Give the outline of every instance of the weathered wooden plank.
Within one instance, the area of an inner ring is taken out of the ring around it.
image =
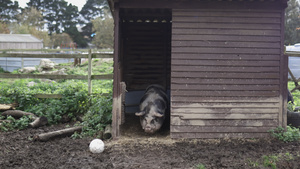
[[[286,50],[285,55],[296,57],[300,57],[300,53],[298,52],[287,51]]]
[[[236,10],[232,11],[224,9],[222,9],[222,11],[215,10],[211,10],[211,9],[208,11],[203,9],[199,10],[195,10],[197,9],[193,10],[180,10],[182,11],[173,10],[173,17],[182,16],[188,16],[193,17],[191,16],[196,16],[207,17],[205,16],[212,17],[230,17],[249,18],[255,18],[264,16],[262,17],[266,18],[281,18],[281,16],[280,11],[257,11],[259,10],[251,11],[244,10],[238,11]]]
[[[228,127],[226,126],[245,127],[256,127],[269,126],[273,126],[273,127],[278,125],[278,120],[196,120],[198,119],[192,120],[183,120],[176,116],[172,116],[171,119],[171,125],[184,126],[208,126],[212,127],[217,126]]]
[[[207,126],[178,126],[172,125],[170,129],[171,132],[185,132],[194,133],[192,132],[199,133],[204,133],[202,132],[213,133],[217,132],[220,133],[238,133],[236,132],[243,133],[243,132],[247,133],[251,132],[256,133],[254,132],[259,132],[259,133],[263,131],[267,132],[269,130],[275,127],[275,126],[257,127],[244,127],[240,126],[236,127],[228,126],[225,127],[221,126],[213,126],[215,127]]]
[[[194,78],[176,77],[172,77],[171,81],[173,85],[174,84],[208,84],[212,85],[217,84],[234,84],[238,85],[239,84],[250,84],[254,85],[269,84],[279,84],[279,79],[242,79],[244,78],[238,79],[227,79],[223,77],[222,78],[214,79],[206,78],[208,79],[198,78]]]
[[[208,28],[215,29],[221,28],[224,29],[237,29],[258,30],[279,30],[281,29],[280,24],[246,24],[232,23],[228,24],[220,23],[192,23],[176,22],[172,22],[172,27],[173,29],[178,28],[197,28],[201,29],[205,28],[210,29]]]
[[[13,74],[1,73],[0,76],[0,78],[25,78],[42,79],[72,79],[87,80],[87,76],[85,75],[53,75],[35,74]],[[92,79],[112,79],[113,74],[108,74],[106,75],[92,75]]]
[[[212,53],[208,54],[201,54],[203,53],[195,54],[189,53],[188,55],[184,53],[172,53],[172,59],[183,60],[224,60],[236,60],[243,61],[247,60],[251,61],[252,60],[263,61],[267,60],[274,61],[279,61],[280,57],[280,55],[279,54],[275,55],[263,54],[216,54]]]
[[[87,78],[87,76],[83,75],[51,75],[35,74],[13,74],[1,73],[0,76],[0,78],[26,78],[43,79],[77,79],[86,80]]]
[[[204,120],[208,119],[213,120],[213,119],[220,120],[225,119],[223,120],[228,120],[233,119],[231,120],[236,120],[249,119],[247,120],[254,119],[278,119],[278,114],[274,113],[266,114],[258,113],[260,114],[243,114],[245,113],[239,114],[223,114],[225,113],[219,114],[196,114],[187,113],[179,115],[181,116],[179,117],[184,120],[195,119],[199,119],[199,120],[203,119]]]
[[[261,114],[267,114],[265,113],[272,114],[278,114],[279,110],[278,107],[271,108],[271,107],[266,108],[260,107],[247,107],[245,108],[241,107],[223,108],[211,108],[207,107],[199,108],[201,107],[193,108],[175,108],[171,107],[172,116],[181,116],[181,115],[186,113],[193,114],[226,114],[230,113],[235,114],[250,114],[254,113]]]
[[[26,58],[88,58],[88,54],[68,54],[58,53],[54,54],[48,53],[44,54],[46,53],[0,53],[0,57],[9,57]],[[113,54],[111,53],[93,53],[92,56],[94,58],[112,58],[113,56]]]
[[[96,80],[96,79],[101,80],[106,80],[113,79],[113,74],[105,74],[103,75],[91,75],[91,79]]]
[[[187,41],[191,40],[195,41],[199,40],[204,41],[227,41],[244,42],[278,42],[280,41],[280,37],[274,36],[240,36],[234,35],[236,36],[230,35],[173,35],[172,38],[172,40],[176,40]]]
[[[35,94],[34,97],[39,98],[61,98],[64,97],[60,94]]]
[[[189,108],[225,108],[223,109],[232,108],[237,108],[235,107],[242,108],[269,108],[278,107],[279,105],[278,101],[277,103],[268,102],[266,103],[246,102],[248,103],[240,102],[229,102],[225,103],[221,102],[210,102],[192,103],[176,103],[172,102],[171,105],[172,108],[178,108],[182,109]]]
[[[174,65],[173,64],[172,71],[180,72],[181,71],[186,72],[184,71],[197,72],[236,72],[253,73],[272,72],[279,72],[279,67],[273,66],[275,67],[248,67],[242,66],[238,67],[238,66],[233,67],[225,66],[200,66],[202,65],[196,66],[186,66],[188,65],[183,66],[179,65],[180,66]]]
[[[171,133],[171,138],[177,139],[182,138],[186,138],[184,139],[191,138],[201,138],[206,139],[213,138],[217,139],[218,138],[266,138],[270,137],[270,133],[266,131],[266,132],[261,131],[259,134],[258,132],[252,133],[254,132],[248,133],[244,133],[246,132],[240,133],[212,133],[204,132],[206,133],[201,132],[197,133],[179,132],[178,133],[172,132]]]
[[[271,90],[271,91],[275,90],[279,90],[279,85],[206,85],[188,84],[172,84],[172,90],[211,90],[221,91],[225,90],[232,91],[230,90],[239,91],[250,91],[248,90],[255,91],[266,91]]]
[[[241,102],[245,103],[249,102],[256,103],[266,103],[270,102],[277,103],[280,101],[278,97],[239,97],[241,96],[229,97],[224,96],[218,97],[203,97],[199,96],[197,97],[185,96],[181,96],[179,97],[171,97],[173,103],[203,103],[201,102],[208,103],[212,102],[223,103],[228,103],[232,102],[237,103]],[[172,90],[171,91],[172,93]]]
[[[241,66],[262,67],[278,67],[279,65],[279,61],[255,61],[257,60],[251,61],[253,60],[249,61],[239,60],[241,61],[233,60],[208,60],[210,59],[204,60],[185,60],[173,59],[171,65],[172,63],[172,66],[180,65],[197,66],[236,66],[240,67]]]
[[[209,9],[205,8],[187,8],[189,9],[181,8],[177,8],[172,10],[173,14],[175,13],[182,12],[209,12],[213,13],[218,12],[235,13],[239,12],[244,14],[245,13],[249,13],[250,15],[254,13],[262,14],[271,13],[279,13],[282,11],[274,8],[272,10],[271,8],[266,10],[266,9],[255,8],[250,10],[249,9],[249,8],[244,9],[242,8],[222,8],[222,7],[220,8]],[[262,4],[263,3],[256,1],[260,4]],[[246,4],[248,4],[247,2]],[[226,1],[225,2],[226,4]]]
[[[280,24],[281,20],[281,18],[270,18],[258,17],[254,18],[240,17],[214,17],[206,16],[204,17],[200,15],[196,17],[190,16],[176,16],[172,18],[172,22],[180,22],[199,23],[224,23],[228,24],[235,23],[249,24],[253,23],[255,24],[259,23],[264,24]]]
[[[208,78],[212,79],[215,78],[238,79],[274,79],[279,78],[279,73],[222,73],[210,72],[206,73],[200,72],[172,72],[171,75],[173,77],[193,78]]]
[[[159,8],[164,9],[162,8],[169,9],[206,9],[238,9],[236,10],[245,9],[243,10],[255,9],[255,13],[258,9],[264,9],[267,11],[276,9],[278,10],[283,8],[282,3],[280,3],[280,1],[273,2],[267,1],[262,2],[258,1],[254,1],[250,3],[249,2],[231,1],[229,4],[228,1],[187,1],[183,0],[179,1],[161,1],[158,3],[154,3],[153,0],[129,0],[125,1],[118,1],[120,8]]]
[[[92,53],[92,58],[113,58],[113,53]]]
[[[230,48],[223,48],[217,47],[219,48],[194,47],[173,47],[172,49],[172,53],[187,53],[185,54],[194,53],[211,53],[230,54],[269,54],[278,54],[280,53],[280,49],[270,49],[264,48],[266,49],[258,48],[236,48],[238,47]]]
[[[242,96],[247,97],[252,97],[250,96],[259,97],[272,97],[279,96],[279,91],[213,91],[215,90],[209,91],[197,91],[199,90],[190,91],[172,90],[172,95],[173,97],[184,96],[199,96],[203,97],[218,96],[223,97],[221,96],[235,97],[233,96],[240,97]]]
[[[181,96],[179,97],[171,97],[173,103],[211,103],[209,102],[216,103],[232,103],[230,102],[237,103],[241,102],[244,103],[250,102],[255,103],[269,103],[267,102],[277,103],[279,102],[279,98],[275,97],[253,97],[233,96],[229,97],[225,96],[215,97],[189,96]],[[171,91],[172,93],[172,90]]]
[[[29,53],[31,54],[27,53],[0,53],[0,57],[13,57],[22,58],[20,57],[27,58],[87,58],[88,56],[88,54],[51,54],[39,53],[41,54],[35,53]]]
[[[172,40],[172,47],[217,47],[215,48],[225,47],[234,48],[232,47],[239,48],[257,48],[261,49],[268,48],[279,48],[280,46],[280,42],[245,42],[239,41],[241,42],[228,41],[222,42],[224,41],[194,41],[176,40]],[[179,29],[182,31],[186,31],[188,29]],[[178,29],[173,29],[174,31]]]

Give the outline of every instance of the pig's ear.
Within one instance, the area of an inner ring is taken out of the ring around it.
[[[164,116],[162,115],[164,114],[161,114],[157,112],[155,112],[154,116],[159,117],[159,118]]]
[[[138,116],[142,116],[146,113],[143,111],[139,112],[136,112],[135,115]]]

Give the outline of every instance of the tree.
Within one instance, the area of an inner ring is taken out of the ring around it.
[[[0,22],[0,34],[9,34],[10,32],[10,31],[6,23],[2,22]]]
[[[107,2],[107,0],[87,0],[86,4],[85,4],[80,12],[82,18],[80,22],[81,25],[83,25],[82,31],[83,36],[89,37],[89,40],[91,40],[91,35],[93,32],[93,25],[91,21],[92,20],[98,18],[98,17],[103,18],[105,13],[104,11],[108,9],[109,8]]]
[[[44,25],[43,17],[41,12],[39,11],[34,7],[30,7],[23,10],[21,14],[17,16],[18,23],[22,25],[25,25],[34,27],[38,30],[42,30]]]
[[[54,48],[58,47],[63,44],[68,44],[73,43],[73,41],[69,35],[65,33],[58,34],[54,33],[51,35],[52,47],[53,48]]]
[[[19,5],[17,1],[12,2],[11,0],[1,0],[0,7],[0,18],[2,22],[8,23],[14,21],[15,21],[16,17],[16,16],[19,12]]]
[[[294,44],[298,42],[300,42],[300,30],[297,30],[298,27],[300,27],[299,11],[300,7],[299,4],[297,0],[289,0],[288,2],[288,6],[285,11],[285,45]]]
[[[102,48],[113,48],[113,34],[114,22],[112,17],[109,12],[105,12],[104,18],[102,18],[100,17],[92,21],[93,25],[93,30],[95,33],[96,34],[94,38],[93,39],[92,43],[96,45],[97,47]]]
[[[87,43],[85,39],[82,36],[78,30],[77,27],[73,26],[74,27],[67,28],[65,31],[65,33],[69,34],[70,36],[73,40],[78,46],[78,47],[83,48],[87,47]]]
[[[78,46],[79,47],[85,47],[87,46],[87,42],[86,41],[83,37],[78,30],[76,26],[77,25],[78,15],[79,17],[78,9],[77,7],[72,5],[73,4],[69,4],[65,13],[65,18],[66,22],[64,24],[63,22],[64,32],[66,33],[70,35],[70,36],[73,40]]]
[[[54,33],[58,34],[63,32],[69,34],[76,43],[81,47],[86,47],[87,43],[83,37],[78,31],[76,27],[78,23],[79,17],[78,7],[71,4],[69,4],[64,0],[30,0],[30,2],[26,4],[29,6],[36,7],[40,10],[43,11],[43,18],[44,20],[47,25],[48,31],[50,35]]]
[[[36,9],[40,11],[44,10],[44,3],[45,5],[44,0],[30,0],[27,4],[27,6],[31,7],[35,7]]]

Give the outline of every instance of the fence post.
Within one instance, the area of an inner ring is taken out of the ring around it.
[[[21,67],[23,70],[24,66],[24,58],[22,56],[21,61]]]
[[[89,49],[88,62],[88,94],[90,95],[92,92],[92,82],[90,81],[92,81],[91,77],[92,71],[92,53],[91,49]]]

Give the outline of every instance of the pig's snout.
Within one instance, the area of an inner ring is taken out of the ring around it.
[[[150,133],[154,133],[155,131],[152,127],[147,125],[144,129],[146,131],[144,132]]]

